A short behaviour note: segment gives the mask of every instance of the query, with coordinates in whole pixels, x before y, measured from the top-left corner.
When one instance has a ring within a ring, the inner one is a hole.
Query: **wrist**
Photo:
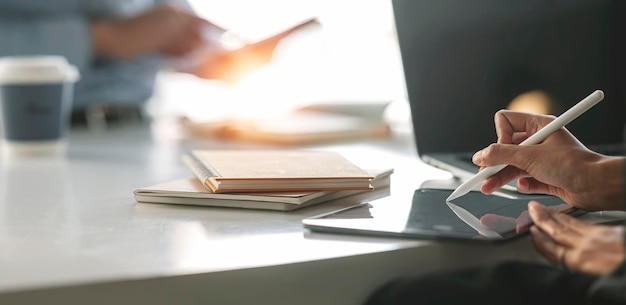
[[[597,177],[598,187],[603,195],[602,200],[606,203],[607,209],[614,210],[624,210],[626,201],[626,157],[606,157],[598,162],[598,166],[593,177]]]

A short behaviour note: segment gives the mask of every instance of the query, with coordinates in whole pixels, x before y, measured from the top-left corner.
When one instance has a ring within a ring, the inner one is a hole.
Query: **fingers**
[[[528,211],[534,224],[530,229],[533,244],[538,251],[551,262],[559,264],[568,267],[568,261],[567,254],[570,248],[580,237],[580,233],[576,230],[571,230],[570,226],[577,221],[572,222],[564,218],[559,219],[555,216],[566,216],[566,218],[573,218],[549,209],[535,201],[530,201]]]
[[[490,194],[499,189],[506,184],[515,179],[521,176],[525,175],[525,172],[515,167],[505,167],[502,171],[486,179],[481,186],[481,192],[485,194]]]
[[[526,151],[533,150],[533,147],[523,147],[516,145],[512,145],[492,144],[486,148],[475,153],[472,158],[473,163],[479,166],[483,167],[500,164],[506,164],[513,165],[503,169],[503,170],[485,180],[481,187],[481,191],[486,194],[489,194],[516,178],[520,177],[527,176],[527,169],[529,160],[525,160],[523,157],[530,154],[523,152]]]
[[[514,132],[511,138],[512,138],[511,143],[502,143],[505,144],[518,144],[522,142],[528,138],[530,136],[525,132]]]
[[[529,194],[546,194],[555,195],[552,189],[554,188],[547,184],[541,182],[531,177],[525,177],[519,179],[517,183],[517,188],[519,192]]]
[[[565,214],[559,213],[566,205],[551,207],[545,207],[537,202],[530,202],[528,211],[535,224],[530,229],[532,236],[532,241],[536,249],[551,262],[560,264],[571,270],[598,275],[604,275],[610,272],[623,261],[625,256],[624,239],[624,230],[622,226],[611,226],[588,224]]]
[[[473,163],[479,166],[489,166],[501,164],[507,164],[512,165],[521,169],[525,169],[528,167],[529,161],[527,156],[531,156],[536,153],[536,148],[533,146],[523,146],[511,144],[492,144],[487,147],[475,153],[472,157]]]
[[[543,194],[552,195],[561,198],[565,200],[568,196],[568,192],[563,189],[540,181],[532,177],[523,177],[518,180],[517,184],[517,188],[518,192],[526,194]]]
[[[533,244],[539,253],[546,257],[550,262],[558,264],[571,270],[594,275],[605,275],[613,271],[617,266],[623,262],[625,257],[623,240],[623,236],[619,236],[616,241],[608,242],[608,246],[614,246],[613,249],[602,243],[588,244],[588,241],[582,240],[581,242],[582,246],[571,246],[560,244],[551,239],[550,236],[534,225],[531,230]],[[590,235],[602,236],[602,234],[594,232]]]
[[[569,245],[575,245],[580,239],[584,232],[590,229],[590,225],[574,218],[566,214],[559,213],[555,210],[549,209],[535,201],[531,201],[528,208],[529,214],[535,225],[537,227],[546,234],[553,240],[560,244]]]
[[[517,217],[516,222],[516,226],[515,228],[517,233],[520,233],[528,229],[532,222],[530,217],[528,213],[528,211],[524,211]]]
[[[549,123],[554,120],[554,116],[532,114],[521,112],[505,110],[500,110],[494,114],[494,120],[496,131],[498,138],[498,143],[507,144],[519,143],[542,128]]]
[[[508,232],[511,228],[515,226],[516,220],[515,218],[507,217],[495,214],[484,214],[479,220],[482,225],[493,230],[497,232]]]
[[[532,226],[530,230],[532,237],[532,242],[535,248],[542,255],[547,258],[550,262],[554,263],[558,263],[562,265],[567,266],[565,260],[565,248],[558,245],[552,240],[542,231],[536,226]]]
[[[503,164],[511,165],[485,180],[481,188],[482,192],[488,194],[496,190],[514,179],[521,178],[518,182],[518,191],[525,193],[536,193],[541,194],[562,195],[563,189],[554,186],[552,182],[562,183],[562,178],[563,174],[553,169],[561,165],[553,163],[564,160],[554,155],[553,151],[554,147],[534,145],[496,144],[492,144],[485,148],[475,153],[472,159],[473,163],[481,167],[493,166]]]

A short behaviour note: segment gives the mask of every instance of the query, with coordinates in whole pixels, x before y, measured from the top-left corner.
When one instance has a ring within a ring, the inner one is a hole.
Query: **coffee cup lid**
[[[0,85],[5,84],[29,84],[46,83],[69,82],[73,82],[77,81],[79,77],[79,73],[76,67],[70,64],[64,56],[51,56],[16,56],[0,57]]]

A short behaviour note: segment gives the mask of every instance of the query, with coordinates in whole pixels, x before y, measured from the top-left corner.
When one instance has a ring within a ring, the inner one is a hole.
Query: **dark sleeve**
[[[626,262],[623,262],[617,269],[607,276],[598,278],[592,285],[589,291],[589,299],[591,304],[626,304]]]

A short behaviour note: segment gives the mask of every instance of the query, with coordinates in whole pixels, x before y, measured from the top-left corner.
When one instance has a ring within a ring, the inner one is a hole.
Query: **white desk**
[[[345,202],[319,205],[290,213],[135,203],[132,194],[134,188],[192,176],[180,160],[180,154],[191,148],[239,147],[233,143],[156,140],[147,126],[135,126],[98,132],[75,130],[71,134],[68,158],[60,161],[3,162],[0,173],[0,304],[350,304],[360,304],[371,290],[392,277],[447,267],[466,265],[508,257],[538,259],[527,239],[501,246],[490,246],[305,233],[300,223],[300,219],[346,206]],[[418,186],[427,178],[445,178],[446,174],[417,162],[409,136],[395,140],[333,146],[361,166],[394,167],[396,171],[392,176],[392,189]]]

